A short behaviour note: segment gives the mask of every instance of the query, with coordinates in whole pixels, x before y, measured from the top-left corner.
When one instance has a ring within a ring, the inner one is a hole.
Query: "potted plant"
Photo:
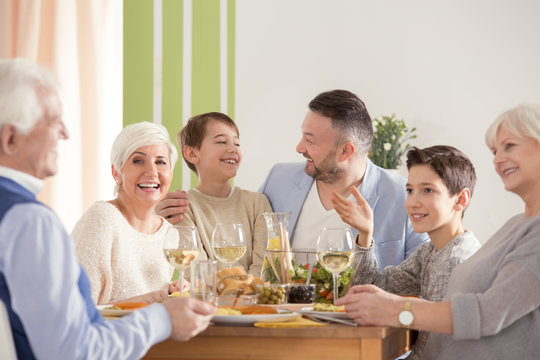
[[[381,115],[381,118],[373,118],[374,135],[370,152],[368,157],[377,165],[386,169],[397,169],[402,161],[402,157],[411,146],[409,140],[416,138],[415,132],[416,128],[409,128],[403,119],[397,119],[394,113],[390,116]]]

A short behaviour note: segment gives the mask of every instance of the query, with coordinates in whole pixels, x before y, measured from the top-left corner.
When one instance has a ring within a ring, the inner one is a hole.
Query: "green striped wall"
[[[196,114],[211,111],[219,111],[220,107],[220,23],[220,16],[219,0],[207,0],[203,1],[193,1],[193,14],[192,75],[192,113]]]
[[[124,67],[123,126],[142,121],[160,122],[153,118],[154,54],[153,55],[154,0],[124,0]],[[192,11],[191,86],[191,102],[189,106],[192,115],[209,111],[220,111],[220,0],[191,0]],[[161,104],[162,124],[167,127],[173,139],[173,143],[177,144],[176,135],[187,118],[183,119],[184,108],[183,99],[183,67],[186,54],[183,53],[183,16],[184,2],[180,0],[162,0],[162,59],[161,64],[162,78],[161,87],[162,99]],[[234,120],[235,16],[235,0],[227,0],[227,112]],[[179,188],[186,189],[196,184],[196,176],[183,182],[182,173],[183,162],[180,158],[175,168],[171,190]]]
[[[153,74],[153,5],[152,1],[142,0],[130,0],[124,2],[124,68],[123,87],[124,91],[123,112],[123,118],[124,126],[133,123],[144,121],[152,121]]]
[[[183,13],[182,1],[174,0],[163,0],[163,49],[162,72],[162,123],[168,130],[173,142],[177,147],[179,155],[170,189],[172,190],[182,188],[182,162],[181,153],[176,138],[176,134],[182,129],[182,114],[183,110],[182,97],[182,82],[183,54],[182,50],[183,44],[183,29],[182,25]]]
[[[233,1],[228,1],[227,13],[228,21],[228,54],[227,52],[228,60],[228,72],[227,76],[228,82],[228,115],[233,119],[235,119],[235,80],[235,66],[236,52],[235,48],[236,30],[236,4],[235,0],[231,0]]]

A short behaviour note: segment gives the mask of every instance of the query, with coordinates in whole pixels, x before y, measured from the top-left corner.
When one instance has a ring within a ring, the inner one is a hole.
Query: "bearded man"
[[[354,94],[345,90],[334,90],[319,94],[309,104],[309,108],[302,124],[302,137],[295,150],[306,158],[305,163],[288,163],[276,164],[270,171],[264,183],[259,190],[267,196],[274,211],[279,212],[292,211],[289,227],[291,238],[291,246],[296,249],[315,249],[318,235],[322,228],[342,228],[350,226],[343,221],[334,209],[332,201],[333,193],[339,194],[356,203],[349,190],[351,186],[356,187],[367,201],[373,211],[374,220],[373,243],[375,253],[381,270],[387,265],[397,265],[410,255],[420,245],[429,239],[427,234],[418,234],[414,232],[404,206],[406,195],[406,179],[374,165],[368,158],[369,151],[373,137],[373,130],[371,118],[362,100]],[[351,229],[356,237],[356,229]]]

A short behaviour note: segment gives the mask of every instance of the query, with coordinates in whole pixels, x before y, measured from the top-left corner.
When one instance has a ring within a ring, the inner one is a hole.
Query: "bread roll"
[[[219,295],[236,295],[240,290],[240,295],[255,294],[256,292],[256,286],[264,284],[264,282],[259,278],[254,277],[250,274],[249,276],[242,267],[233,267],[219,270],[217,273],[217,290]]]

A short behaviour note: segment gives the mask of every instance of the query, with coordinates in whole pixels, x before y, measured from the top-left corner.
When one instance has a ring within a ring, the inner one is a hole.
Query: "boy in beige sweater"
[[[224,114],[216,112],[209,112],[192,117],[178,135],[178,140],[181,146],[183,158],[190,169],[196,173],[199,182],[196,187],[187,191],[189,209],[184,215],[181,225],[194,225],[198,228],[205,251],[208,257],[214,259],[211,241],[214,228],[217,222],[228,224],[238,223],[243,224],[246,237],[246,254],[237,262],[248,271],[256,276],[260,275],[267,239],[267,231],[265,221],[262,213],[273,211],[267,199],[262,193],[249,191],[231,186],[230,180],[236,176],[242,157],[240,146],[238,128],[232,119]]]

